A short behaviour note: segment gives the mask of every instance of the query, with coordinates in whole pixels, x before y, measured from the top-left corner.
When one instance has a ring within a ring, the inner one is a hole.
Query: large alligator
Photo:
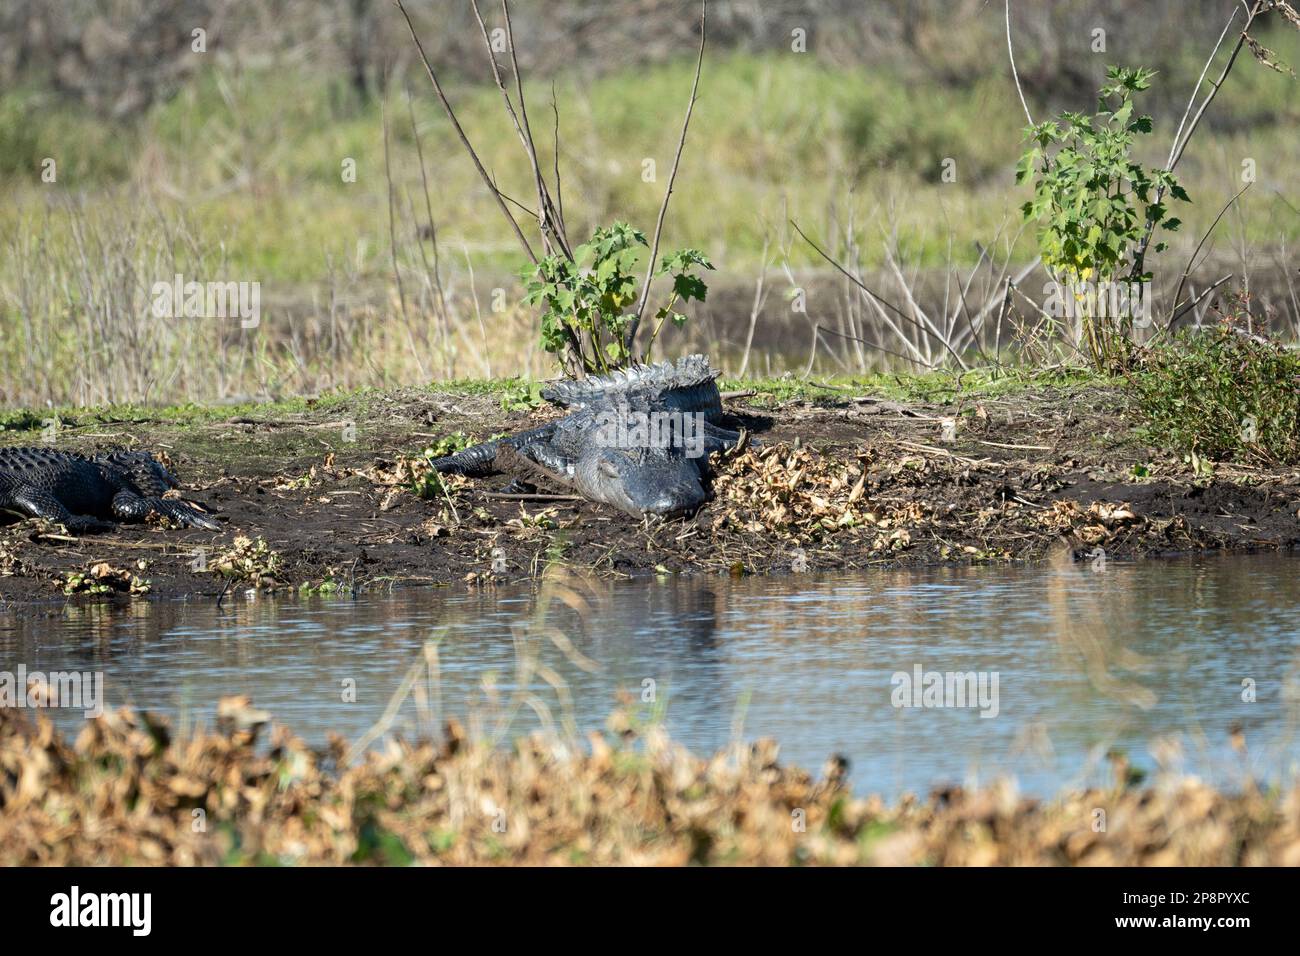
[[[634,514],[678,515],[693,512],[705,501],[709,453],[733,447],[741,434],[720,427],[723,411],[714,371],[704,355],[691,355],[674,362],[639,366],[605,375],[553,383],[541,391],[546,400],[572,411],[565,418],[514,435],[480,444],[432,462],[438,472],[480,476],[496,471],[500,452],[507,447],[545,474],[589,498]]]
[[[0,511],[12,511],[21,516],[45,518],[62,524],[72,533],[113,529],[113,522],[141,522],[151,515],[167,517],[186,527],[220,530],[220,525],[197,507],[185,501],[162,497],[170,489],[179,487],[177,479],[147,451],[115,450],[90,457],[46,448],[12,447],[0,449]]]

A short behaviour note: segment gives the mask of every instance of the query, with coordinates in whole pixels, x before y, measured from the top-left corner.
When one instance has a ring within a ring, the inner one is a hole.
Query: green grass
[[[1031,370],[1027,369],[976,369],[963,374],[941,371],[912,374],[880,374],[861,376],[817,376],[809,379],[787,378],[722,379],[718,386],[724,391],[753,391],[755,404],[801,400],[816,403],[835,403],[853,396],[870,394],[902,401],[950,402],[970,398],[992,398],[1040,388],[1071,390],[1115,384],[1084,369]],[[48,419],[57,419],[65,425],[130,424],[163,424],[178,427],[206,424],[242,417],[273,419],[291,415],[349,413],[362,418],[368,409],[391,398],[392,393],[372,388],[336,391],[313,398],[296,397],[277,401],[211,405],[189,403],[152,406],[130,404],[87,407],[65,406],[46,409],[17,409],[0,412],[0,435],[39,433]],[[529,380],[509,378],[496,380],[466,379],[435,384],[407,391],[440,395],[497,397],[510,402],[523,389],[531,391]]]
[[[942,370],[920,373],[884,373],[862,376],[819,376],[809,379],[794,378],[724,379],[719,384],[724,391],[743,390],[754,391],[756,400],[774,403],[796,400],[816,402],[840,401],[856,395],[870,394],[902,401],[950,403],[963,399],[988,398],[1018,394],[1032,389],[1051,388],[1067,391],[1117,384],[1084,368],[1037,369],[1017,367],[1004,369],[978,368],[964,373]]]
[[[424,148],[445,274],[453,285],[448,339],[439,340],[427,301],[399,316],[392,274],[380,105],[357,103],[339,80],[309,65],[225,69],[214,60],[171,98],[130,122],[109,122],[32,87],[0,91],[0,169],[8,201],[0,203],[0,362],[18,371],[0,385],[0,401],[13,405],[281,394],[364,384],[389,386],[453,374],[539,371],[534,314],[514,298],[523,257],[422,79],[414,77],[416,123]],[[772,289],[784,289],[783,259],[794,269],[823,263],[789,228],[791,218],[835,252],[830,236],[851,217],[860,235],[863,268],[881,265],[886,234],[895,226],[904,271],[969,266],[1002,230],[994,258],[1027,262],[1037,250],[1017,211],[1028,190],[1012,185],[1023,117],[1001,58],[963,36],[943,64],[905,61],[836,68],[810,55],[710,52],[661,248],[699,247],[719,268],[716,288],[753,280],[768,238]],[[566,217],[575,242],[616,219],[653,230],[695,65],[685,58],[660,65],[557,78]],[[1241,248],[1259,263],[1300,242],[1291,171],[1300,166],[1297,82],[1243,57],[1178,171],[1193,200],[1175,247],[1154,265],[1159,276],[1181,269],[1191,246],[1238,187],[1242,158],[1255,159],[1260,179],[1219,226],[1214,245],[1220,256]],[[139,323],[150,282],[173,273],[263,284],[263,328],[238,339],[218,325]],[[505,191],[527,203],[533,188],[517,139],[492,87],[459,84],[449,90],[466,129]],[[392,164],[401,217],[395,229],[409,295],[424,274],[417,233],[426,205],[405,101],[395,83],[388,110]],[[1155,143],[1168,142],[1205,53],[1192,47],[1154,79]],[[551,152],[550,83],[528,87],[539,148]],[[1264,38],[1287,62],[1300,63],[1300,31]],[[325,345],[323,314],[332,293],[338,293],[338,334]],[[491,336],[481,329],[468,295],[467,258]],[[723,323],[744,318],[745,304],[728,308],[709,303]],[[508,310],[494,316],[488,303],[496,286],[505,287]],[[943,158],[957,161],[957,183],[937,181]],[[44,157],[57,160],[57,183],[39,180]],[[876,384],[892,395],[907,378],[884,377]],[[342,181],[343,160],[356,161],[357,182]],[[657,164],[657,182],[641,180],[646,158]],[[1116,51],[1113,61],[1134,64],[1134,51]],[[777,383],[763,394],[806,386]]]
[[[974,239],[988,242],[1025,193],[1011,184],[1022,118],[999,60],[961,86],[944,85],[912,69],[835,69],[810,56],[717,54],[708,59],[664,242],[705,248],[724,271],[756,269],[766,233],[782,230],[787,215],[820,235],[832,202],[867,226],[867,263],[880,260],[875,226],[885,225],[892,200],[906,256],[921,265],[943,264],[952,227],[956,260],[974,261]],[[179,198],[205,236],[225,243],[231,272],[271,281],[311,281],[323,276],[326,255],[359,263],[363,272],[380,276],[387,268],[387,199],[379,105],[362,108],[337,93],[337,84],[305,68],[220,73],[211,68],[132,125],[111,124],[27,89],[0,94],[0,168],[17,200],[0,209],[0,231],[39,211],[47,196],[74,192],[104,203],[132,182],[150,183]],[[694,64],[686,60],[607,74],[594,81],[559,80],[567,219],[575,237],[618,218],[651,229],[671,162]],[[1232,189],[1243,155],[1258,159],[1261,183],[1247,198],[1246,238],[1261,242],[1300,238],[1300,219],[1271,215],[1288,170],[1300,163],[1300,143],[1292,133],[1299,114],[1294,81],[1247,60],[1239,65],[1212,111],[1239,132],[1201,132],[1184,161],[1183,174],[1197,207],[1185,219],[1189,233],[1208,223]],[[417,85],[415,110],[432,180],[433,203],[449,258],[463,264],[463,248],[484,268],[516,268],[522,258],[425,85]],[[491,87],[462,87],[451,92],[466,129],[505,190],[526,202],[531,192],[519,144]],[[389,106],[392,161],[403,208],[408,192],[422,218],[423,199],[405,102],[397,95]],[[1191,51],[1155,83],[1166,96],[1185,97],[1200,65]],[[528,90],[540,148],[551,151],[550,88],[539,84]],[[1300,63],[1300,33],[1275,38],[1281,57]],[[47,155],[58,160],[58,185],[40,183],[40,161]],[[1156,116],[1156,142],[1167,142],[1179,113]],[[957,162],[958,183],[939,183],[940,163],[949,156]],[[812,251],[797,241],[790,250],[792,265],[814,262]],[[357,183],[342,182],[343,159],[356,160]],[[646,158],[657,162],[657,183],[641,180]]]

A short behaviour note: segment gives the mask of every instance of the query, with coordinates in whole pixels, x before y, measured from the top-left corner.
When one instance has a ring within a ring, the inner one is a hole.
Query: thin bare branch
[[[1015,63],[1011,35],[1010,12],[1010,0],[1005,0],[1004,7],[1008,51],[1011,69],[1016,87],[1029,126],[1034,126],[1021,85]]]
[[[528,122],[523,96],[522,82],[514,49],[512,27],[507,0],[501,0],[506,35],[519,98],[519,108],[517,112],[502,78],[490,37],[477,0],[471,0],[471,6],[487,51],[493,79],[503,98],[505,106],[529,161],[538,198],[538,208],[541,214],[537,216],[545,251],[549,254],[554,251],[552,242],[568,255],[567,242],[562,241],[562,228],[554,222],[549,195],[541,171],[536,149]]]
[[[1206,61],[1194,87],[1172,143],[1165,169],[1172,169],[1178,145],[1181,141],[1188,118],[1191,114],[1209,69],[1217,55],[1239,10],[1234,8],[1232,14],[1226,23],[1210,55]]]
[[[624,349],[631,355],[636,334],[645,310],[654,274],[655,264],[665,218],[689,127],[691,117],[697,97],[706,40],[707,0],[701,0],[700,43],[693,83],[682,129],[664,197],[659,211],[641,296],[636,311],[625,334]]]
[[[860,279],[851,273],[806,235],[796,221],[790,220],[791,225],[795,230],[819,255],[860,289],[872,300],[887,308],[905,321],[924,330],[923,326],[916,320],[863,284]]]
[[[512,67],[514,73],[521,117],[529,149],[529,157],[534,173],[539,194],[539,208],[543,214],[540,224],[544,232],[548,230],[554,240],[566,257],[572,260],[572,253],[567,238],[564,224],[551,198],[540,164],[527,113],[521,74],[518,64],[507,0],[501,0]]]
[[[1193,119],[1167,168],[1171,171],[1176,167],[1191,138],[1210,104],[1217,95],[1234,64],[1247,38],[1247,32],[1263,6],[1263,0],[1256,0],[1249,10],[1238,41],[1218,78],[1212,83],[1212,87]]]
[[[1264,0],[1256,0],[1247,7],[1246,0],[1241,0],[1241,5],[1247,9],[1246,21],[1236,44],[1231,54],[1216,80],[1211,83],[1211,89],[1202,102],[1191,122],[1185,129],[1186,113],[1178,131],[1183,135],[1180,141],[1176,136],[1166,167],[1166,171],[1173,172],[1206,111],[1225,81],[1246,41],[1246,33],[1257,16],[1264,9]],[[1130,271],[1130,279],[1144,274],[1145,269],[1145,256],[1154,234],[1156,222],[1148,220]],[[1235,20],[1236,9],[1229,20],[1203,71],[1192,98],[1193,103],[1210,64],[1216,56],[1228,29]],[[1157,189],[1155,200],[1158,204],[1163,197],[1166,188],[1162,185]]]
[[[553,80],[551,91],[551,105],[554,117],[553,138],[553,161],[556,192],[556,209],[559,221],[563,224],[564,216],[562,189],[562,183],[559,162],[560,140],[560,122],[555,91],[555,85]]]
[[[393,0],[403,16],[418,53],[445,113],[470,156],[483,181],[488,187],[501,212],[507,219],[531,261],[536,264],[538,259],[515,219],[508,209],[500,192],[487,172],[458,119],[438,80],[411,19],[401,0]]]
[[[1178,302],[1185,284],[1194,266],[1195,261],[1201,250],[1219,222],[1233,204],[1253,185],[1249,182],[1226,203],[1204,234],[1189,259],[1180,279],[1173,298],[1175,305],[1171,308],[1168,326],[1172,326]]]

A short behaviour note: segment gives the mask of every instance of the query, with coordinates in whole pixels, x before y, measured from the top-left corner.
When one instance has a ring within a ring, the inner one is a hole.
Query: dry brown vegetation
[[[587,747],[536,734],[507,751],[467,738],[457,724],[449,724],[441,742],[393,742],[340,769],[346,750],[341,740],[325,752],[314,752],[282,727],[273,728],[269,748],[255,743],[267,716],[242,698],[227,698],[219,709],[218,730],[176,738],[162,721],[126,709],[92,720],[70,745],[43,716],[34,722],[15,709],[0,710],[0,863],[9,864],[461,864],[1300,865],[1300,788],[1265,794],[1247,782],[1240,794],[1221,793],[1192,779],[1168,778],[1145,790],[1117,787],[1066,794],[1044,803],[1020,797],[1008,783],[973,792],[952,789],[888,804],[848,792],[843,762],[832,758],[823,777],[779,765],[777,744],[766,739],[705,758],[690,755],[654,726],[637,730],[627,714],[615,712],[606,735],[591,734]]]

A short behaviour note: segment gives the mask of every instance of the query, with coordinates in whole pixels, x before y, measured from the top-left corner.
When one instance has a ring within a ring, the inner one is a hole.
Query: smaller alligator
[[[0,511],[11,511],[23,517],[45,518],[62,524],[72,533],[113,529],[115,522],[143,522],[150,514],[170,518],[185,527],[221,530],[221,526],[196,506],[183,500],[163,498],[165,491],[179,487],[177,479],[147,451],[112,450],[91,457],[39,447],[0,447]]]
[[[436,471],[481,476],[496,470],[497,457],[508,448],[540,471],[590,499],[609,504],[631,514],[681,515],[693,512],[705,501],[709,454],[736,446],[741,434],[719,427],[723,412],[714,370],[704,355],[691,355],[670,363],[639,366],[605,375],[553,383],[541,391],[544,398],[571,411],[563,419],[501,439],[486,442],[431,462]]]

